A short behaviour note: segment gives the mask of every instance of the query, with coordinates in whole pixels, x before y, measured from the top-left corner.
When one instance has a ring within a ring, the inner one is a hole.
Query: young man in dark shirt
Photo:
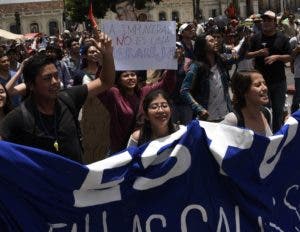
[[[54,60],[44,54],[39,54],[33,57],[26,64],[23,71],[24,79],[29,95],[21,106],[12,111],[3,119],[0,129],[0,135],[3,140],[34,147],[50,151],[71,159],[78,162],[82,162],[82,158],[83,152],[81,148],[79,125],[77,120],[79,111],[88,96],[95,96],[112,87],[114,83],[115,75],[114,63],[112,53],[111,39],[102,33],[99,36],[98,46],[103,57],[102,70],[98,74],[98,78],[85,85],[73,87],[63,91],[59,92],[60,84],[58,73]]]
[[[274,133],[282,127],[284,117],[283,112],[287,87],[286,81],[285,68],[284,64],[291,61],[291,49],[288,38],[282,33],[276,30],[276,16],[274,12],[270,11],[266,11],[262,16],[262,32],[253,36],[250,42],[250,49],[247,55],[247,58],[255,58],[255,68],[260,71],[266,81],[269,93],[273,115],[273,131]]]

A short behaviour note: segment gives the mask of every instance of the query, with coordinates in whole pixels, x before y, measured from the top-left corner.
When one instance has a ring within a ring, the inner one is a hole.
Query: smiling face
[[[101,52],[94,46],[90,46],[88,49],[87,54],[87,59],[89,62],[93,62],[97,63],[97,62],[101,64],[103,63],[103,56]]]
[[[207,52],[216,52],[218,49],[216,41],[214,37],[210,35],[208,35],[206,36],[207,48]]]
[[[245,96],[246,104],[249,105],[249,104],[256,105],[264,105],[268,103],[269,101],[268,94],[268,90],[264,79],[262,75],[258,73],[252,73],[251,76],[251,84],[248,90],[246,91]]]
[[[135,72],[131,71],[124,71],[120,76],[120,78],[119,83],[121,87],[125,89],[125,91],[133,91],[137,84],[137,76]]]
[[[168,127],[168,124],[171,117],[171,109],[169,104],[165,98],[160,94],[152,100],[149,105],[146,113],[146,117],[149,121],[152,128],[163,128]]]
[[[0,84],[0,109],[1,109],[5,106],[7,97],[6,92],[2,84]]]
[[[59,91],[60,87],[60,79],[58,75],[58,71],[54,64],[48,64],[41,68],[41,69],[39,73],[36,77],[34,83],[31,84],[31,89],[35,97],[41,100],[55,100]]]

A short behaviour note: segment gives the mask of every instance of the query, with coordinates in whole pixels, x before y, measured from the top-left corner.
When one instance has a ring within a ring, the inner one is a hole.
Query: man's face
[[[289,15],[288,19],[290,23],[294,23],[295,18],[294,15]]]
[[[134,11],[134,6],[130,3],[132,2],[126,1],[122,1],[124,2],[117,3],[115,7],[118,19],[120,20],[127,21],[136,21],[137,19],[136,15]]]
[[[276,23],[274,18],[268,17],[264,17],[262,23],[262,27],[263,33],[268,34],[268,33],[272,33],[276,31]]]
[[[0,70],[7,71],[9,70],[10,66],[10,62],[8,56],[2,56],[0,59]]]
[[[215,40],[215,44],[218,50],[218,51],[222,49],[221,48],[223,43],[223,38],[221,34],[220,33],[216,33],[212,35]]]
[[[38,75],[36,76],[35,81],[31,86],[31,90],[33,91],[35,97],[40,99],[47,100],[55,100],[59,91],[60,87],[60,79],[58,75],[58,71],[54,64],[48,64],[41,68],[41,69]]]
[[[184,38],[193,39],[195,36],[196,31],[194,26],[191,24],[185,28],[182,33],[182,37]]]
[[[74,40],[71,44],[71,52],[74,53],[78,53],[79,55],[80,47],[79,42],[75,41]]]

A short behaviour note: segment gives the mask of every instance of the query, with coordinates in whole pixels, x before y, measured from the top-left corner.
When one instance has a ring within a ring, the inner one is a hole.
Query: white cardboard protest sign
[[[177,59],[174,58],[176,47],[176,23],[173,21],[147,22],[127,21],[105,20],[102,23],[102,30],[112,38],[114,49],[114,57],[116,70],[136,70],[157,69],[170,69],[177,70]]]

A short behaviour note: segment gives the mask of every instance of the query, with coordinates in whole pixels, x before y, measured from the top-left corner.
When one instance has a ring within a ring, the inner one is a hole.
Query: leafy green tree
[[[86,21],[89,8],[89,0],[64,0],[65,4],[66,16],[72,20],[74,22],[81,22]],[[103,18],[108,10],[110,6],[113,2],[113,0],[94,0],[93,3],[93,12],[95,17],[99,18]],[[163,0],[134,0],[135,6],[137,9],[141,9],[145,7],[146,2],[154,2],[158,4]]]

